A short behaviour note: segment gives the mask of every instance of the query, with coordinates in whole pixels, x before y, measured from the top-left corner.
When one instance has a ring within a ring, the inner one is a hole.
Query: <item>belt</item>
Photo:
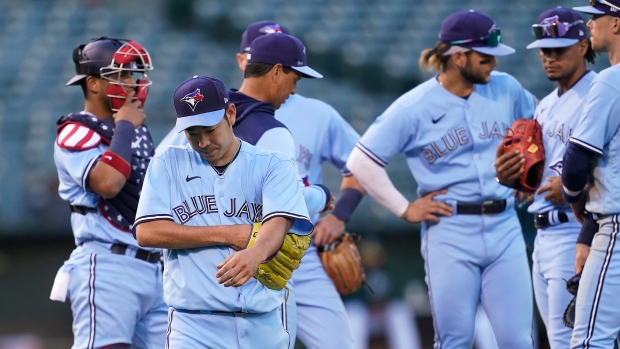
[[[225,315],[240,316],[250,314],[247,312],[237,311],[233,312],[221,311],[196,310],[176,309],[176,308],[173,310],[183,313],[195,314],[212,315]]]
[[[90,207],[84,206],[74,205],[70,205],[70,208],[71,212],[77,213],[82,215],[86,215],[88,213],[94,213],[98,212],[97,208]]]
[[[161,253],[157,252],[151,252],[147,250],[141,249],[136,250],[135,258],[151,263],[159,262],[161,257]],[[114,254],[125,255],[128,245],[115,243],[111,247],[111,252]]]
[[[457,214],[488,215],[497,214],[502,212],[505,210],[507,205],[506,200],[500,200],[498,201],[488,201],[481,204],[477,204],[457,203],[456,208]]]
[[[589,218],[595,221],[597,221],[609,215],[602,214],[598,213],[587,212],[586,215]]]
[[[554,210],[540,214],[534,214],[534,224],[536,229],[542,229],[568,222],[569,220],[567,214],[564,212],[560,212]],[[553,217],[557,214],[557,218]]]

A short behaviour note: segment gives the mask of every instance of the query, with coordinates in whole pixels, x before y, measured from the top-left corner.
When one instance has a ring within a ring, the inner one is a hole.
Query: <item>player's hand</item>
[[[228,256],[224,261],[217,265],[218,271],[215,276],[218,278],[218,284],[224,284],[225,287],[239,287],[245,284],[253,275],[256,271],[259,265],[263,260],[258,250],[253,248],[249,248],[234,253]]]
[[[556,206],[562,206],[565,202],[565,201],[562,195],[562,182],[560,176],[554,177],[548,177],[544,178],[550,183],[540,187],[536,193],[539,195],[543,193],[548,192],[548,194],[543,198],[547,201]]]
[[[409,204],[406,211],[401,217],[405,220],[411,223],[419,223],[423,221],[439,222],[439,216],[450,216],[452,213],[452,207],[449,205],[442,202],[437,202],[433,200],[435,196],[442,194],[446,194],[447,190],[443,190],[431,192]]]
[[[576,246],[576,255],[574,267],[576,274],[581,273],[583,269],[588,256],[590,252],[590,246],[581,243],[577,243]]]
[[[587,197],[587,191],[585,190],[583,191],[582,191],[581,195],[578,201],[571,203],[570,204],[572,210],[578,222],[583,223],[585,218],[586,218],[586,209],[585,209]]]
[[[329,214],[321,219],[316,225],[314,230],[311,235],[313,238],[315,246],[323,246],[331,244],[339,238],[344,235],[345,229],[345,223],[332,214]]]
[[[499,183],[503,185],[511,188],[515,187],[524,170],[525,159],[523,154],[516,150],[514,150],[504,154],[504,146],[501,142],[496,153],[496,160],[494,166],[496,169],[496,177]]]
[[[330,194],[330,199],[322,211],[318,212],[321,213],[322,213],[333,210],[334,208],[334,204],[335,198],[334,196]]]
[[[125,120],[131,122],[135,129],[136,128],[142,125],[146,119],[146,116],[143,111],[140,107],[142,103],[138,100],[132,102],[132,99],[135,94],[135,91],[131,90],[127,95],[124,103],[122,107],[113,115],[115,123],[117,123],[122,120]]]

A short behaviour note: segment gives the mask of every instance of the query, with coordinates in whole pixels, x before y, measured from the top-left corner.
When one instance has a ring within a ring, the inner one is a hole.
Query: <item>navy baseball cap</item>
[[[494,21],[488,16],[481,12],[473,10],[452,13],[443,21],[439,35],[440,42],[470,49],[485,54],[496,56],[508,55],[514,53],[514,49],[501,43],[501,31]]]
[[[587,29],[582,17],[577,11],[568,8],[559,7],[543,11],[538,17],[536,24],[532,25],[533,34],[537,39],[526,47],[527,49],[540,48],[558,48],[571,46],[584,39],[587,39],[586,33]]]
[[[177,119],[175,129],[179,132],[193,126],[203,126],[208,127],[213,126],[219,123],[225,114],[225,109],[229,103],[228,93],[223,82],[217,79],[205,76],[194,76],[181,84],[176,90],[174,94],[174,104],[177,115]]]
[[[265,35],[256,38],[251,44],[247,57],[248,63],[254,63],[279,64],[283,66],[289,67],[301,73],[303,77],[310,78],[322,78],[323,76],[307,65],[306,49],[301,41],[295,37],[287,34],[277,33],[279,34]]]
[[[249,52],[251,44],[257,37],[262,36],[268,34],[277,33],[290,34],[289,30],[285,27],[273,21],[265,20],[252,23],[246,28],[242,35],[239,53]]]
[[[608,15],[616,17],[620,17],[620,0],[590,0],[590,6],[574,7],[572,8],[577,11],[595,15]]]

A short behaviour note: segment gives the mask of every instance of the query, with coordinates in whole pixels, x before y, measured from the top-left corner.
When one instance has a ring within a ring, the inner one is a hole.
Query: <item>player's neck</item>
[[[100,103],[94,102],[87,99],[86,98],[84,107],[84,111],[92,114],[101,119],[105,119],[111,117],[113,113],[112,112],[108,106],[105,106]]]
[[[270,90],[265,87],[261,78],[249,78],[244,80],[238,91],[242,93],[257,100],[264,102],[270,102],[269,94],[268,91]]]
[[[578,68],[571,74],[557,81],[558,88],[558,92],[560,95],[567,91],[579,81],[587,71],[587,67],[584,62],[584,64]]]
[[[455,95],[461,97],[468,97],[472,93],[474,88],[474,84],[467,80],[457,71],[444,71],[439,74],[437,78],[441,86],[443,86],[446,90]]]
[[[236,137],[234,137],[225,154],[225,155],[216,161],[209,163],[213,166],[214,166],[220,167],[229,165],[235,157],[241,145],[241,141]]]
[[[610,61],[610,65],[613,66],[619,63],[620,63],[620,40],[616,40],[614,43],[610,44],[610,45],[607,50],[607,53],[609,61]]]

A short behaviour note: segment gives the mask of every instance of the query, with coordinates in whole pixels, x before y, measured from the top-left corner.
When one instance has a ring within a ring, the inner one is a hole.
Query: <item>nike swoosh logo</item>
[[[443,115],[436,119],[434,118],[432,119],[432,123],[435,124],[441,120],[446,114],[443,114]]]
[[[189,182],[195,179],[200,178],[200,176],[189,177],[189,174],[186,178],[186,181]]]
[[[110,156],[102,156],[105,158],[109,160],[112,160],[112,157]]]

